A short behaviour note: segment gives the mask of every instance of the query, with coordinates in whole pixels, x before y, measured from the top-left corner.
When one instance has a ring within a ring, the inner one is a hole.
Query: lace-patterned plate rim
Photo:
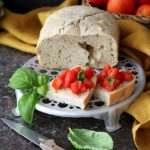
[[[136,78],[136,84],[135,89],[132,95],[125,100],[118,103],[112,106],[106,106],[106,104],[96,98],[92,97],[92,98],[87,107],[85,110],[80,109],[79,107],[67,105],[68,104],[59,103],[51,99],[43,98],[41,98],[40,102],[36,105],[36,109],[41,112],[53,115],[67,117],[93,117],[97,115],[102,113],[107,112],[118,109],[120,109],[123,107],[128,107],[143,90],[145,83],[145,77],[144,72],[141,66],[136,61],[125,55],[121,54],[120,53],[118,67],[122,70],[127,70],[132,71]],[[50,81],[58,75],[62,70],[54,70],[48,69],[41,67],[38,63],[37,57],[35,56],[26,62],[23,67],[28,67],[33,69],[37,72],[43,74],[49,74],[53,77],[50,78]],[[97,73],[101,70],[95,69],[93,70]],[[21,92],[20,90],[17,90],[16,93]]]

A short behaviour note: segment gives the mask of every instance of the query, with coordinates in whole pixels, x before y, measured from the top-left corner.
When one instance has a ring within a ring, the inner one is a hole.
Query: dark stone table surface
[[[15,70],[20,67],[29,59],[34,56],[34,55],[21,52],[12,48],[4,46],[0,46],[0,118],[7,118],[13,120],[30,128],[46,136],[55,140],[57,144],[63,147],[67,150],[73,150],[73,148],[67,139],[68,129],[69,127],[74,128],[82,128],[89,129],[97,131],[106,131],[104,123],[102,120],[98,120],[91,118],[80,118],[76,119],[72,118],[65,118],[53,116],[41,113],[42,112],[35,111],[34,115],[34,119],[32,125],[30,126],[24,123],[20,117],[16,117],[12,114],[12,110],[16,105],[15,95],[14,90],[8,88],[8,80]],[[40,148],[21,136],[12,130],[8,127],[0,120],[0,150],[39,150]],[[110,134],[114,142],[114,150],[136,150],[133,142],[132,135],[132,126],[134,119],[124,112],[121,117],[120,121],[122,128]]]

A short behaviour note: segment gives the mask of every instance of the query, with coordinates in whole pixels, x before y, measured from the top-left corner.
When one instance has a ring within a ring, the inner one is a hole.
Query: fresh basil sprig
[[[8,86],[14,89],[19,89],[23,91],[23,94],[19,100],[18,104],[19,112],[21,116],[24,120],[26,122],[30,124],[32,123],[33,115],[36,103],[39,101],[41,96],[45,96],[47,92],[48,88],[48,85],[50,76],[46,75],[38,74],[33,70],[29,68],[20,68],[16,70],[16,71],[9,80],[9,82]]]
[[[114,84],[115,80],[115,78],[113,77],[109,77],[108,80],[109,85],[112,86]]]
[[[30,124],[32,123],[33,115],[33,114],[35,107],[36,104],[39,100],[39,96],[36,91],[33,90],[33,91],[28,92],[23,94],[23,95],[20,99],[18,103],[19,112],[21,116],[24,120],[26,122]]]
[[[104,132],[98,132],[90,130],[84,129],[73,129],[69,128],[69,131],[68,138],[71,143],[76,149],[83,150],[109,150],[113,149],[113,143],[112,139],[108,133]]]
[[[9,80],[9,84],[8,86],[14,89],[28,89],[38,85],[37,78],[37,73],[33,70],[29,68],[19,68],[21,69],[17,69],[16,71]]]
[[[85,79],[84,72],[85,72],[83,68],[78,74],[77,79],[83,81]]]

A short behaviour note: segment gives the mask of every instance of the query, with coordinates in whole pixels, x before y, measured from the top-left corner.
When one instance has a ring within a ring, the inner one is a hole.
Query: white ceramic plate
[[[141,66],[134,60],[126,56],[121,54],[119,57],[119,62],[118,67],[122,70],[127,70],[132,71],[136,78],[136,84],[135,89],[132,95],[125,100],[114,105],[109,107],[99,100],[93,97],[92,99],[85,110],[83,110],[77,107],[68,105],[66,104],[58,103],[52,99],[42,98],[38,104],[37,103],[36,108],[37,110],[47,114],[65,117],[70,117],[74,118],[79,117],[93,117],[99,119],[103,119],[105,122],[106,127],[108,131],[113,131],[119,128],[120,128],[119,121],[120,116],[122,112],[126,110],[128,107],[136,98],[142,91],[144,87],[145,83],[145,77],[144,72]],[[42,68],[38,63],[37,57],[33,57],[33,58],[29,60],[25,63],[23,67],[28,67],[33,69],[37,72],[43,74],[51,74],[52,76],[51,80],[56,76],[58,75],[61,70],[54,70]],[[16,90],[16,94],[18,101],[22,94],[20,90]],[[95,69],[96,74],[100,70]],[[15,111],[15,113],[18,112],[19,111]]]

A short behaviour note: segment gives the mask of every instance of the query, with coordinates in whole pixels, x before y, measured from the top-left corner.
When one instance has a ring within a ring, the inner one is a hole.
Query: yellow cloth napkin
[[[150,38],[150,30],[142,25],[131,20],[124,20],[120,19],[122,20],[118,20],[121,32],[120,46],[120,50],[127,54],[139,62],[144,68],[147,79],[145,90],[134,102],[128,109],[127,112],[135,118],[135,120],[132,131],[133,133],[133,137],[136,147],[140,150],[150,150],[150,93]],[[29,12],[25,14],[19,14],[11,12],[5,8],[5,16],[0,21],[0,28],[5,30],[0,33],[0,44],[2,44],[13,47],[22,51],[36,54],[36,50],[35,46],[37,42],[41,27],[44,23],[46,18],[52,13],[57,10],[64,7],[77,4],[77,0],[66,0],[58,6],[54,7],[50,7],[40,8]]]
[[[130,20],[126,20],[120,19],[122,20],[118,20],[118,21],[120,28],[121,33],[120,46],[120,50],[127,54],[139,62],[143,67],[145,71],[145,74],[147,78],[146,87],[145,85],[145,90],[130,106],[126,112],[133,116],[135,118],[135,122],[134,122],[132,131],[133,135],[133,137],[136,147],[140,150],[150,150],[150,30],[145,27],[142,25],[134,21]]]
[[[51,14],[57,10],[61,8],[77,4],[78,1],[76,0],[66,0],[58,6],[50,7],[45,7],[36,9],[25,14],[19,14],[8,11],[10,10],[5,9],[5,13],[4,17],[0,20],[0,28],[3,29],[4,29],[4,31],[0,33],[0,44],[3,44],[20,50],[25,52],[36,53],[36,49],[35,46],[37,42],[39,36],[40,30],[46,18]]]

